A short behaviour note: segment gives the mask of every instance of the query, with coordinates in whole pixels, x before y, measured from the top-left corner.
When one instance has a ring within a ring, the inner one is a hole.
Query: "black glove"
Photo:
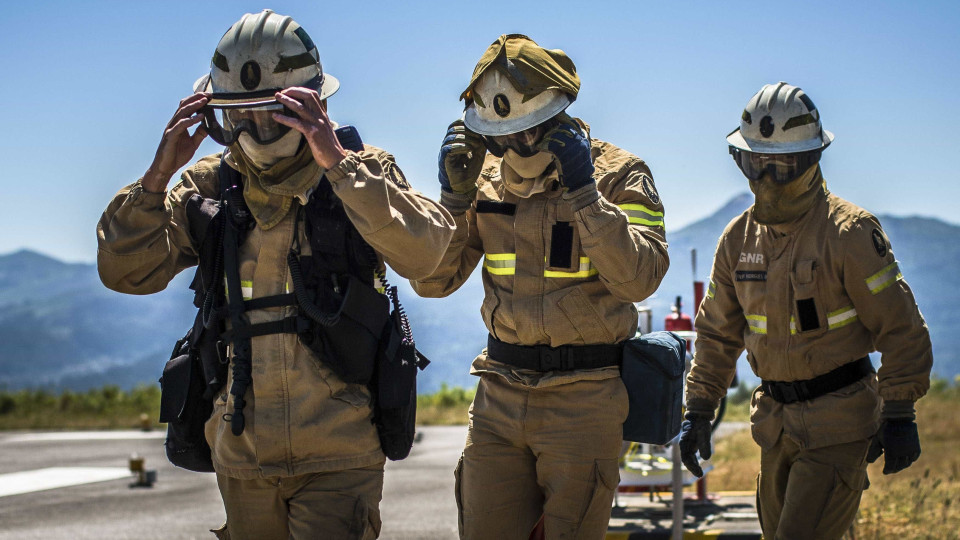
[[[582,187],[595,182],[592,176],[595,169],[591,159],[591,149],[589,140],[584,136],[579,127],[571,123],[561,122],[558,126],[547,133],[538,145],[538,149],[553,154],[558,167],[560,183],[570,191],[574,191]]]
[[[471,196],[475,194],[477,187],[477,180],[480,174],[485,157],[486,149],[481,137],[467,129],[462,120],[457,120],[449,126],[441,147],[438,160],[440,186],[444,191]]]
[[[885,419],[882,423],[872,442],[867,454],[867,462],[872,463],[878,459],[881,454],[885,454],[885,459],[883,471],[884,475],[896,473],[908,467],[920,457],[921,449],[916,422],[908,419]]]
[[[709,459],[712,454],[711,440],[712,428],[710,419],[706,416],[688,411],[685,415],[686,420],[682,424],[679,442],[682,464],[693,474],[698,477],[703,477],[703,472],[697,457],[697,451],[703,459]]]

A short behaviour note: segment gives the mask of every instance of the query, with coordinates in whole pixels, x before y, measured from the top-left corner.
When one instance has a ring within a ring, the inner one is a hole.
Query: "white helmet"
[[[210,73],[200,78],[194,85],[194,90],[214,93],[209,106],[241,107],[273,102],[275,92],[289,87],[302,86],[317,90],[323,100],[338,91],[340,81],[323,71],[317,48],[304,29],[290,17],[279,15],[268,9],[256,14],[246,14],[225,33],[218,45],[211,61]]]
[[[465,110],[464,123],[468,129],[481,135],[492,136],[501,136],[520,132],[538,125],[563,111],[572,103],[572,99],[566,93],[554,88],[547,89],[531,97],[525,97],[499,69],[489,69],[477,80],[471,95],[473,100]]]
[[[799,153],[826,148],[834,139],[834,135],[822,127],[819,113],[810,98],[799,88],[783,82],[765,85],[748,103],[742,114],[740,127],[727,136],[727,143],[733,147],[744,151],[761,154],[776,154]]]

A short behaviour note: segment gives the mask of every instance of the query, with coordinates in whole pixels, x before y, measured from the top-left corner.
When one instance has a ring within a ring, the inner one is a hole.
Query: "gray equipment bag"
[[[684,339],[672,332],[659,331],[635,337],[624,343],[621,377],[627,389],[629,400],[629,414],[623,426],[623,440],[660,445],[668,443],[679,433],[682,419],[681,415],[686,346]]]

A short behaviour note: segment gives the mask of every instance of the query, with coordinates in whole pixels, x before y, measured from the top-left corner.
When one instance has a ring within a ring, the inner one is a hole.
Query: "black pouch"
[[[304,321],[307,328],[301,335],[302,341],[322,359],[324,363],[345,382],[366,385],[370,383],[375,369],[376,360],[380,346],[380,339],[389,319],[389,300],[372,286],[367,285],[352,275],[348,277],[342,299],[336,313],[338,317],[336,322],[330,326]],[[322,305],[331,305],[326,302],[318,302]]]
[[[621,370],[621,376],[627,390],[629,399],[629,414],[623,426],[623,440],[652,444],[665,445],[680,432],[686,345],[684,339],[672,332],[660,331],[636,337],[625,342]]]
[[[425,368],[429,361],[418,352],[412,340],[404,339],[404,323],[402,319],[402,311],[395,309],[391,314],[389,324],[385,327],[376,375],[371,388],[376,399],[374,419],[382,449],[387,458],[395,461],[403,459],[408,456],[414,442],[417,400],[416,382],[417,370]]]
[[[212,412],[213,401],[204,398],[205,387],[203,369],[199,355],[190,345],[193,327],[183,338],[177,342],[170,359],[166,364],[160,382],[161,388],[160,423],[167,423],[166,454],[169,461],[176,466],[196,472],[214,472],[210,448],[205,440],[204,425]]]

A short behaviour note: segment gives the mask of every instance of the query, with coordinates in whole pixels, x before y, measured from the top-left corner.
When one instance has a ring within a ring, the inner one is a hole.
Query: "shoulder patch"
[[[656,204],[660,204],[660,198],[653,182],[651,178],[645,174],[641,175],[642,180],[641,180],[644,193],[645,193],[652,203]]]
[[[395,163],[390,161],[385,169],[385,173],[386,177],[402,190],[409,190],[410,186],[399,167]]]
[[[871,234],[874,247],[876,251],[881,258],[886,256],[888,252],[888,248],[883,234],[878,228],[874,228]]]

